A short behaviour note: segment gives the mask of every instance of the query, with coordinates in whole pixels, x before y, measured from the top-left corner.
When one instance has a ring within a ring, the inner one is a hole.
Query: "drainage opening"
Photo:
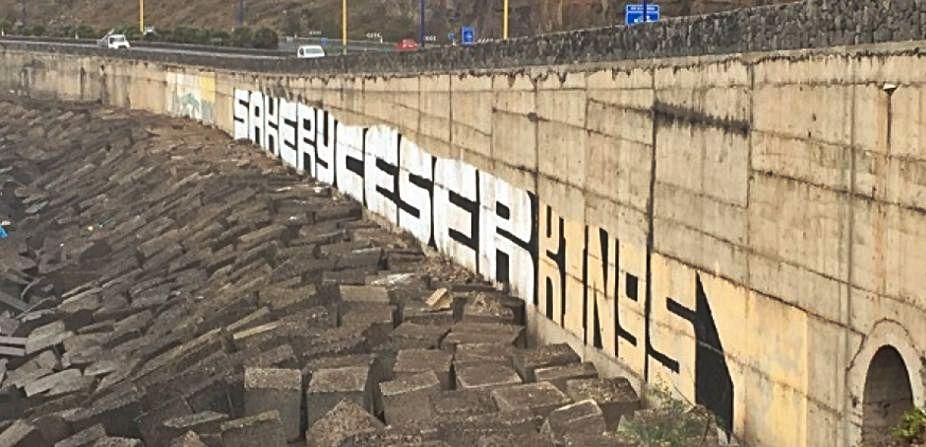
[[[863,400],[863,422],[862,433],[864,442],[875,443],[883,442],[890,439],[890,428],[898,423],[905,412],[913,408],[913,402],[911,386],[908,371],[903,359],[899,353],[894,347],[888,345],[880,348],[873,358],[867,372]]]

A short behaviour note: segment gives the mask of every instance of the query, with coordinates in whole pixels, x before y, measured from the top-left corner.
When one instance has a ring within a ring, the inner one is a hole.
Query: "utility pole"
[[[139,0],[139,29],[141,34],[144,35],[145,31],[144,10],[144,0]]]
[[[503,0],[503,39],[508,41],[509,35],[509,0]]]
[[[347,4],[347,0],[342,0],[342,51],[345,56],[347,54],[348,38],[348,21]]]
[[[419,5],[420,9],[419,14],[419,44],[422,49],[425,45],[425,0],[419,0]]]
[[[646,0],[642,0],[643,10],[643,23],[647,23],[648,19],[648,1]]]
[[[245,13],[244,9],[245,7],[244,0],[239,0],[238,15],[237,20],[238,18],[238,26],[243,28],[244,24],[244,17]]]

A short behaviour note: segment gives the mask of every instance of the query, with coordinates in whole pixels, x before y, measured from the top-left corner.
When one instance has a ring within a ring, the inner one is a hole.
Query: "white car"
[[[129,42],[123,34],[111,34],[105,36],[98,41],[98,46],[105,48],[114,49],[129,49],[130,47]]]
[[[303,45],[298,47],[297,54],[297,58],[322,58],[326,56],[326,54],[322,46],[318,45]]]

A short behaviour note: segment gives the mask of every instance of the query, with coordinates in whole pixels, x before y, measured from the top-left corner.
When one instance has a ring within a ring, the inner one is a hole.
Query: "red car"
[[[419,46],[417,41],[413,39],[407,38],[402,40],[396,44],[396,51],[412,51],[417,50]]]

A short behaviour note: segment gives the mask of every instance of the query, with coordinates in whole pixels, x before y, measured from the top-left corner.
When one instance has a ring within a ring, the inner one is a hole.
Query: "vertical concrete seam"
[[[652,102],[651,107],[651,150],[649,192],[647,203],[647,227],[646,260],[646,286],[644,308],[644,363],[643,380],[644,384],[649,382],[649,368],[650,336],[652,304],[652,258],[655,244],[654,233],[654,211],[657,159],[657,136],[658,128],[656,108],[657,96],[654,68],[649,68],[651,79]]]
[[[842,374],[842,391],[841,395],[842,403],[842,445],[848,447],[850,427],[847,416],[851,412],[849,407],[851,400],[849,399],[848,366],[846,360],[852,357],[851,348],[848,333],[851,328],[851,313],[852,291],[854,280],[854,256],[853,243],[855,231],[855,210],[853,202],[856,193],[857,165],[857,155],[858,149],[855,118],[856,114],[858,84],[853,69],[850,73],[850,111],[850,130],[849,184],[847,196],[848,215],[847,242],[847,279],[845,303],[843,311],[844,325],[842,332],[843,343]],[[846,51],[847,64],[850,62],[851,55]]]

